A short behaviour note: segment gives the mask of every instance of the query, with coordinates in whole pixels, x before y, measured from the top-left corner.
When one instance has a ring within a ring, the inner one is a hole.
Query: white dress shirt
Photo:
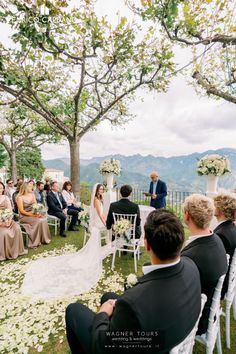
[[[153,183],[153,187],[152,185],[153,189],[152,190],[152,194],[156,194],[156,185],[157,187],[158,180],[154,182]]]
[[[210,233],[201,235],[198,235],[190,236],[188,240],[186,241],[185,246],[189,245],[190,243],[197,239],[209,236],[212,236],[213,234],[211,231]]]
[[[53,190],[53,192],[55,195],[60,205],[61,209],[63,209],[63,206],[59,197],[59,196],[58,192],[54,192]]]
[[[173,266],[179,263],[180,262],[180,258],[178,258],[175,262],[171,263],[163,264],[159,264],[147,265],[142,267],[143,274],[145,275],[155,270],[160,269],[161,269]]]

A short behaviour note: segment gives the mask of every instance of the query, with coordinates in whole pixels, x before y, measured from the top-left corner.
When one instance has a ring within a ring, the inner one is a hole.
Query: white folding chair
[[[218,354],[222,354],[221,338],[220,329],[220,317],[221,311],[220,304],[221,294],[223,283],[225,277],[224,273],[219,279],[216,287],[214,293],[211,305],[209,317],[208,324],[207,332],[201,335],[196,335],[195,340],[205,345],[206,347],[206,354],[212,354],[215,346],[216,341],[217,343],[217,352]]]
[[[65,222],[65,230],[67,231],[72,219],[72,216],[67,214],[67,216]]]
[[[235,294],[236,292],[236,248],[235,250],[232,259],[229,271],[228,288],[224,298],[225,304],[225,313],[223,310],[221,314],[225,316],[225,320],[226,340],[226,345],[229,350],[230,348],[230,312],[231,306],[236,296]]]
[[[207,296],[205,294],[201,294],[201,309],[197,320],[193,328],[186,338],[179,344],[170,350],[170,354],[192,354],[192,352],[195,340],[195,336],[198,328],[198,324],[202,313],[202,311],[207,300]]]
[[[137,257],[139,260],[139,257],[140,239],[136,239],[135,236],[137,214],[125,214],[111,213],[113,214],[114,224],[116,224],[118,220],[124,219],[129,220],[130,224],[130,231],[129,229],[130,234],[129,236],[130,240],[129,242],[125,241],[125,240],[118,236],[115,236],[114,247],[112,262],[112,269],[114,269],[116,253],[118,250],[120,256],[120,252],[129,252],[133,253],[134,257],[134,269],[136,273],[137,271]]]
[[[60,219],[59,219],[55,216],[48,214],[47,215],[47,219],[48,225],[54,227],[54,234],[57,235],[57,232],[59,228],[60,224]]]
[[[236,319],[236,290],[235,293],[233,304],[233,315],[235,321]]]
[[[21,229],[22,234],[25,238],[25,247],[27,247],[28,249],[29,237],[24,227],[20,222],[21,221],[16,222],[18,223]]]

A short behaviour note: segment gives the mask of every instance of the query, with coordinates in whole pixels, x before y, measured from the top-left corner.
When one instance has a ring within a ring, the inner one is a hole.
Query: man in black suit
[[[100,311],[96,314],[80,303],[70,304],[66,311],[66,324],[68,341],[73,354],[86,353],[100,354],[109,353],[113,354],[136,353],[168,353],[170,349],[181,342],[191,331],[199,315],[201,304],[201,291],[199,273],[195,264],[188,258],[184,257],[180,258],[180,251],[184,241],[184,229],[178,218],[169,211],[163,209],[150,212],[145,224],[145,247],[151,258],[151,265],[142,266],[144,275],[140,278],[135,286],[127,290],[123,295],[119,296],[113,293],[108,293],[102,296]],[[135,337],[142,343],[143,337],[151,339],[148,348],[139,344],[135,348]],[[134,347],[130,346],[129,343],[133,343]],[[126,340],[129,342],[127,347]]]
[[[62,237],[66,237],[65,230],[65,223],[67,216],[68,215],[72,215],[71,223],[70,224],[68,230],[71,231],[75,231],[74,227],[78,219],[78,212],[74,210],[67,209],[67,204],[64,199],[62,195],[59,191],[59,187],[58,183],[55,181],[51,183],[51,191],[49,192],[48,193],[46,197],[48,209],[48,214],[51,215],[55,216],[60,219],[60,234]]]
[[[213,201],[208,197],[198,194],[193,194],[185,199],[184,206],[184,220],[190,231],[191,235],[187,243],[187,246],[182,250],[181,255],[191,258],[197,266],[200,274],[202,293],[206,294],[207,300],[199,323],[198,334],[202,334],[206,332],[208,325],[208,321],[212,299],[216,286],[220,277],[227,272],[227,261],[225,249],[219,237],[210,231],[209,227],[214,214],[214,208]]]
[[[229,272],[230,266],[234,252],[236,248],[236,226],[234,222],[236,219],[236,198],[229,194],[220,194],[214,198],[215,210],[215,215],[219,223],[217,227],[216,227],[214,231],[219,237],[223,243],[227,254],[230,256],[229,264],[229,268],[224,281],[222,292],[222,298],[223,298],[228,288],[228,282]]]
[[[136,223],[135,234],[135,238],[140,238],[141,234],[141,230],[140,223],[141,223],[139,206],[136,204],[130,201],[129,198],[132,192],[132,187],[129,185],[123,185],[120,189],[120,193],[122,198],[117,202],[111,203],[108,213],[107,218],[106,225],[108,230],[112,229],[111,228],[114,223],[113,214],[111,213],[126,214],[137,214]]]
[[[149,189],[149,193],[143,193],[147,196],[151,196],[150,205],[151,206],[157,209],[161,208],[165,208],[166,206],[167,187],[165,182],[164,182],[158,178],[158,173],[155,171],[153,171],[150,175],[151,180]]]

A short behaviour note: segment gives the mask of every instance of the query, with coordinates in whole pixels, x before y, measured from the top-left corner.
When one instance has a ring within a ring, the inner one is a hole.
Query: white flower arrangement
[[[78,218],[80,221],[80,225],[84,227],[86,228],[84,229],[88,229],[89,228],[89,224],[90,216],[88,212],[89,211],[84,210],[80,212],[79,211]]]
[[[0,222],[6,222],[6,221],[11,219],[13,218],[13,214],[12,210],[8,209],[1,209],[0,212]]]
[[[198,175],[209,175],[211,174],[215,176],[221,176],[227,173],[231,173],[229,160],[227,157],[215,154],[216,155],[206,155],[199,160],[197,164],[197,171]]]
[[[117,220],[115,224],[113,225],[113,229],[115,236],[117,236],[124,239],[126,242],[130,242],[131,236],[130,230],[131,228],[131,224],[129,220],[122,218],[118,220]]]
[[[126,290],[130,288],[131,288],[138,283],[138,279],[136,275],[132,273],[131,274],[130,273],[126,279],[125,286],[125,288]]]
[[[120,162],[121,161],[117,160],[111,158],[111,159],[104,160],[100,165],[99,168],[99,173],[103,175],[105,174],[112,173],[117,176],[120,175],[121,171],[121,167]]]
[[[39,203],[34,203],[32,206],[32,213],[34,214],[38,214],[45,215],[47,211],[46,210],[45,206],[43,204]]]

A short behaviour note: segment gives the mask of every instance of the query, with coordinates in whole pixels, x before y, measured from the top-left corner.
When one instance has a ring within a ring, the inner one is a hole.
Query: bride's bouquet
[[[111,158],[111,159],[104,160],[100,165],[99,168],[99,173],[103,175],[105,174],[112,173],[115,175],[120,175],[121,171],[121,167],[120,162],[121,161],[117,160]]]
[[[80,225],[84,227],[86,228],[84,229],[88,230],[89,226],[89,222],[90,218],[89,212],[85,210],[84,210],[80,212],[79,211],[78,218],[80,221]]]
[[[198,175],[208,175],[221,176],[227,173],[231,173],[230,167],[230,163],[227,157],[219,155],[206,155],[199,160],[197,164],[197,171]]]
[[[129,243],[131,238],[131,224],[129,220],[122,218],[118,220],[117,220],[115,224],[113,225],[113,229],[115,236],[119,237],[125,241],[125,242]]]
[[[13,214],[12,210],[8,209],[0,209],[0,222],[2,223],[8,221],[9,221],[13,218]]]
[[[46,215],[47,211],[44,205],[40,203],[34,203],[32,206],[32,213],[35,214],[39,214],[43,216]]]

